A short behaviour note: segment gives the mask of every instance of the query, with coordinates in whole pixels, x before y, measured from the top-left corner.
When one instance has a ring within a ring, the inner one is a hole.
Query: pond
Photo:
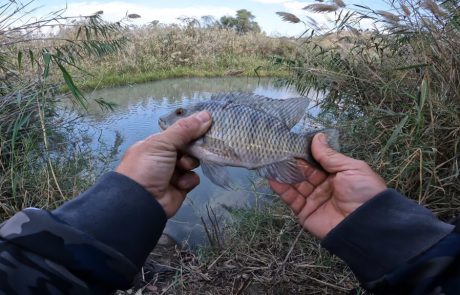
[[[244,78],[231,77],[233,78],[185,78],[164,80],[142,84],[99,90],[86,95],[90,98],[97,98],[102,97],[117,104],[113,111],[103,111],[95,106],[91,106],[89,114],[86,114],[81,124],[91,135],[90,144],[95,153],[103,146],[111,145],[121,137],[121,144],[110,168],[114,168],[127,148],[135,142],[160,131],[158,124],[158,118],[165,113],[182,105],[209,98],[212,93],[236,91],[249,92],[277,99],[282,99],[298,96],[297,92],[291,87],[276,86],[275,80],[270,79]],[[197,171],[201,179],[200,185],[189,194],[184,204],[174,218],[168,221],[165,232],[178,242],[184,242],[193,247],[207,241],[201,217],[209,223],[207,208],[212,208],[211,216],[215,216],[221,223],[227,212],[227,208],[253,206],[258,202],[266,199],[270,192],[264,183],[252,173],[244,169],[236,168],[228,168],[238,187],[236,191],[228,191],[213,184],[204,176],[199,167]]]

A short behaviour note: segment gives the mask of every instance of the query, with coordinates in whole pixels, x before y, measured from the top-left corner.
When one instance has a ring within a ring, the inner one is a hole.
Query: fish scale
[[[277,100],[253,94],[233,93],[213,95],[210,100],[200,102],[185,108],[179,108],[159,119],[160,128],[165,129],[181,118],[191,115],[196,112],[207,110],[211,115],[213,122],[207,133],[188,148],[187,152],[199,159],[204,174],[216,184],[225,188],[231,188],[228,172],[223,167],[228,166],[243,167],[256,170],[263,177],[286,183],[297,183],[303,181],[303,174],[298,170],[296,158],[304,159],[312,165],[318,168],[318,164],[311,155],[310,147],[313,136],[319,132],[327,133],[330,146],[338,150],[338,131],[334,129],[327,129],[297,133],[291,132],[292,127],[300,120],[305,113],[308,106],[308,98],[295,98],[283,100]]]

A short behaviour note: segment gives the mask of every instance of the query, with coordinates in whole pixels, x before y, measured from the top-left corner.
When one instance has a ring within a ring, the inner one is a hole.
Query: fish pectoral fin
[[[302,173],[299,169],[297,165],[296,159],[292,158],[287,160],[282,161],[263,166],[257,169],[257,173],[262,177],[279,182],[284,183],[288,183],[292,184],[295,183],[299,183],[305,180],[305,179]]]
[[[213,183],[227,190],[231,190],[232,188],[230,180],[230,176],[228,172],[225,168],[225,166],[219,164],[214,162],[208,161],[204,161],[202,160],[200,164],[203,172],[206,177],[210,179]]]

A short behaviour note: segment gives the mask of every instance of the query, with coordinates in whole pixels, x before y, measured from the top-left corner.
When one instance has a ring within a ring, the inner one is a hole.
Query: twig
[[[228,250],[226,250],[216,258],[207,268],[209,271],[216,263]]]
[[[301,229],[297,235],[295,239],[284,260],[282,263],[281,267],[284,268],[284,266],[289,258],[292,252],[300,237],[304,231],[302,227]]]
[[[349,289],[332,284],[321,280],[304,274],[306,277],[314,281],[319,283],[330,287],[338,290],[345,291],[349,291]]]

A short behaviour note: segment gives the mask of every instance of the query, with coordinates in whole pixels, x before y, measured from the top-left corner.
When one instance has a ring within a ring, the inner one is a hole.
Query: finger
[[[187,192],[191,190],[197,186],[200,182],[199,176],[194,172],[190,171],[188,171],[181,173],[175,171],[171,179],[170,183],[179,190],[182,190]]]
[[[159,200],[158,200],[160,204],[164,209],[165,212],[168,218],[169,218],[173,217],[181,206],[185,199],[187,195],[187,191],[183,190],[180,190],[174,187],[170,187],[165,197]]]
[[[178,160],[176,164],[176,167],[182,170],[192,170],[198,167],[199,165],[199,161],[191,156],[183,155]]]
[[[206,111],[202,111],[194,114],[193,115],[179,120],[172,125],[160,134],[178,150],[183,148],[192,141],[205,134],[211,125],[211,118],[210,114]]]
[[[291,185],[283,183],[278,182],[274,180],[268,180],[268,182],[273,191],[277,194],[280,195],[284,194],[286,191],[290,189]]]
[[[315,187],[310,182],[306,181],[296,184],[294,184],[294,186],[298,192],[304,196],[305,197],[307,197],[314,191]]]
[[[268,180],[270,185],[275,192],[277,192],[280,197],[292,210],[296,215],[299,213],[305,204],[306,200],[304,196],[297,191],[296,188],[291,185],[277,182],[272,180]]]
[[[332,188],[331,184],[326,181],[318,186],[309,196],[306,200],[305,204],[298,214],[299,222],[303,225],[307,219],[319,208],[326,202],[331,198],[332,192]]]
[[[336,173],[342,171],[351,169],[354,165],[357,160],[346,156],[336,151],[330,147],[327,143],[327,139],[326,135],[322,133],[318,133],[313,139],[312,146],[312,152],[315,159],[319,162],[323,169],[330,173]]]
[[[302,172],[305,179],[307,181],[314,186],[317,186],[321,183],[326,179],[328,175],[325,172],[315,168],[307,163],[306,161],[302,160],[299,159],[297,163],[300,170]]]

